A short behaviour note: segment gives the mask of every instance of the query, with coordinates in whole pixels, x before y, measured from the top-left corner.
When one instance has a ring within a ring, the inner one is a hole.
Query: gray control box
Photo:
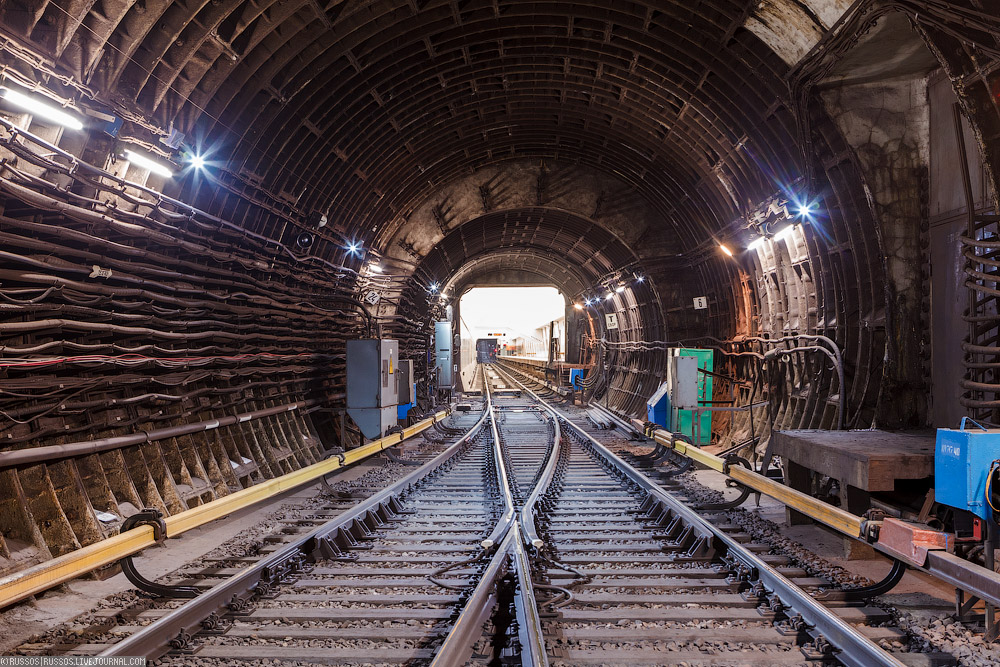
[[[396,425],[396,409],[399,393],[398,342],[393,340],[362,339],[347,341],[347,411],[365,437],[375,439],[383,436],[389,427]]]
[[[693,409],[698,407],[698,388],[697,383],[698,361],[695,356],[670,356],[667,370],[667,381],[671,402],[671,408],[676,409]]]

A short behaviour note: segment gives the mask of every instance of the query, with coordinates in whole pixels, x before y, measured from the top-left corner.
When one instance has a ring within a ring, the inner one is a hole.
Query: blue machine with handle
[[[938,429],[935,450],[935,500],[939,503],[970,512],[982,519],[989,519],[992,511],[987,500],[987,488],[991,477],[1000,461],[1000,429],[987,429],[970,419],[963,417],[960,429]],[[976,428],[969,430],[965,429],[967,421],[973,423]],[[995,498],[996,490],[990,489]]]

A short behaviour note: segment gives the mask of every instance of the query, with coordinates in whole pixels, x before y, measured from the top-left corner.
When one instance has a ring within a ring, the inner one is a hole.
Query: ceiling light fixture
[[[726,255],[730,257],[733,257],[733,253],[731,249],[726,246],[725,244],[719,244],[719,249]]]
[[[767,239],[763,236],[760,236],[752,241],[747,247],[748,250],[754,250],[762,246]]]
[[[584,306],[579,303],[574,303],[573,305],[576,310],[582,310]],[[588,304],[589,306],[589,301]]]
[[[168,178],[173,177],[173,171],[165,165],[147,156],[129,149],[124,151],[127,160],[134,165],[146,169],[150,172]]]
[[[0,95],[10,103],[26,111],[33,116],[45,119],[67,128],[75,130],[83,129],[83,123],[76,117],[40,100],[35,97],[23,94],[10,88],[0,88]]]
[[[620,293],[621,293],[625,290],[625,286],[624,285],[620,285],[615,288],[615,292]]]

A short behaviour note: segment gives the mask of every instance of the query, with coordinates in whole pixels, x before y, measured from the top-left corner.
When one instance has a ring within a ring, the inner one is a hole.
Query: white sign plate
[[[613,313],[605,314],[606,324],[607,329],[612,330],[618,329],[617,315]]]
[[[378,303],[380,299],[380,295],[375,291],[369,291],[365,296],[365,301],[370,304],[374,305]]]
[[[696,297],[693,299],[694,309],[707,309],[708,307],[707,301],[707,297],[702,296],[700,297]]]

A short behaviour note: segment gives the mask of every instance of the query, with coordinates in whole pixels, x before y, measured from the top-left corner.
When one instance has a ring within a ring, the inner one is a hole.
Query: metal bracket
[[[164,585],[148,580],[139,573],[133,561],[133,555],[122,557],[119,563],[126,578],[137,588],[143,591],[159,597],[172,598],[193,598],[201,593],[197,587]],[[166,527],[161,511],[154,508],[146,508],[141,511],[125,519],[120,529],[122,533],[137,527],[147,525],[153,528],[155,542],[160,543],[166,539]]]

